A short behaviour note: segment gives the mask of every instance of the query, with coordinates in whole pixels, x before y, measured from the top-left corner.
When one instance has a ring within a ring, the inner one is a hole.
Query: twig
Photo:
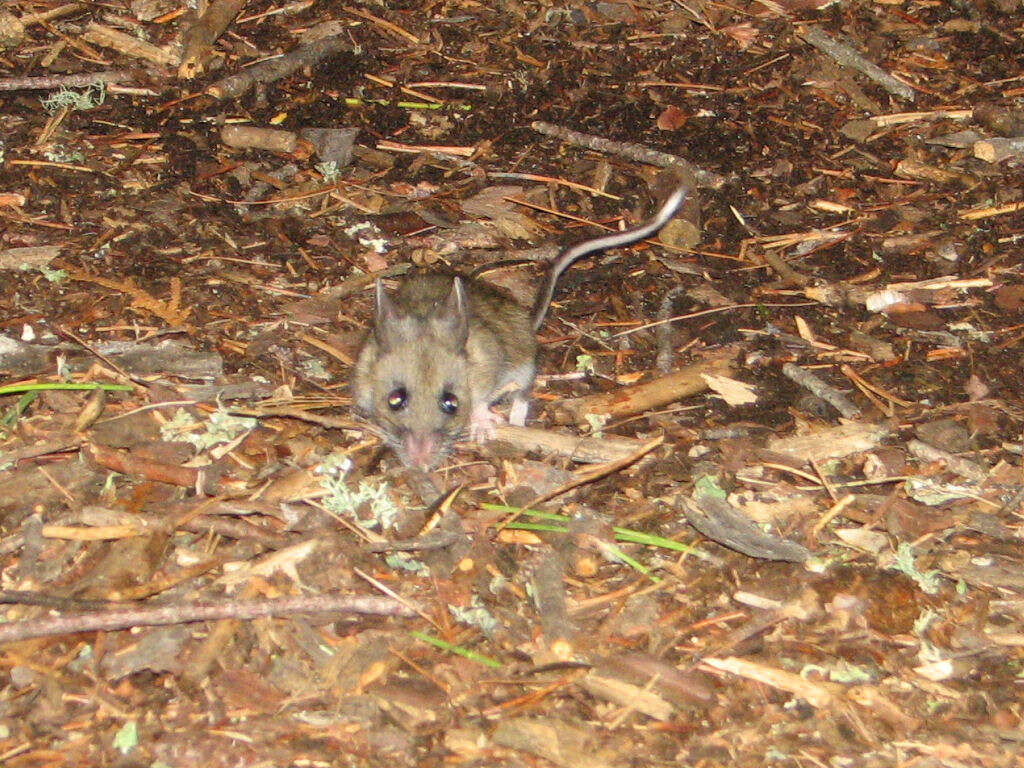
[[[878,66],[866,59],[850,46],[832,39],[818,27],[808,26],[797,32],[804,40],[836,61],[840,65],[854,70],[864,75],[892,94],[907,101],[914,101],[916,94],[910,86],[894,77]]]
[[[206,92],[215,98],[221,99],[239,97],[257,84],[274,82],[288,76],[304,67],[311,67],[321,60],[337,53],[351,50],[351,46],[347,39],[340,36],[334,36],[321,39],[276,58],[260,62],[234,75],[224,78],[210,86]]]
[[[541,121],[534,121],[530,126],[537,132],[548,135],[568,143],[598,151],[621,156],[635,161],[667,168],[677,168],[692,176],[700,187],[719,188],[725,181],[722,176],[702,169],[675,155],[651,149],[635,143],[620,142],[582,133],[566,128]]]
[[[215,601],[187,603],[150,608],[140,608],[104,611],[63,617],[50,617],[0,624],[0,643],[13,642],[34,638],[94,631],[109,631],[144,626],[170,625],[231,618],[249,620],[262,617],[317,613],[334,613],[413,617],[416,613],[395,599],[376,596],[320,595],[258,600],[226,599]]]
[[[85,87],[100,83],[109,83],[122,82],[132,79],[131,73],[125,70],[106,70],[92,73],[88,72],[60,75],[15,77],[0,79],[0,92],[5,92],[21,90],[52,90],[62,88],[78,88]]]
[[[833,406],[843,417],[851,419],[859,417],[861,413],[860,409],[855,405],[839,391],[812,373],[792,363],[786,363],[782,369],[783,374],[799,385],[803,387],[819,398]]]

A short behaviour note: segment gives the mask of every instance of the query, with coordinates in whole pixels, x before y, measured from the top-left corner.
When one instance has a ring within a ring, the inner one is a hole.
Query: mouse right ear
[[[391,297],[385,289],[382,281],[378,278],[375,282],[375,311],[374,334],[379,345],[386,346],[389,335],[389,331],[393,326],[397,317],[397,311]]]

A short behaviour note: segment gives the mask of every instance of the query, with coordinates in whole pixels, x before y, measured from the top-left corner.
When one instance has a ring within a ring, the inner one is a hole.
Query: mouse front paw
[[[470,439],[478,443],[483,443],[495,437],[495,426],[506,422],[503,416],[490,410],[486,404],[474,406],[470,417],[469,428]]]

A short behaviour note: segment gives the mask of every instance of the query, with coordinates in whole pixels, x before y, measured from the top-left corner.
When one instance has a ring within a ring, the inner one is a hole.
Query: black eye
[[[458,398],[450,392],[446,391],[441,394],[439,401],[440,408],[445,414],[452,415],[456,413],[459,407]]]
[[[405,387],[397,387],[387,395],[386,402],[389,408],[393,411],[398,411],[406,406],[408,399],[408,393]]]

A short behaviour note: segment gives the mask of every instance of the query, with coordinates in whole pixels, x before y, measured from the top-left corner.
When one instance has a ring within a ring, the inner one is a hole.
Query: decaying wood
[[[351,45],[347,37],[336,36],[321,39],[303,46],[279,57],[267,60],[249,67],[238,73],[219,80],[207,89],[208,94],[219,99],[237,98],[256,85],[271,83],[293,74],[303,67],[311,67],[323,59],[341,52],[351,50]]]
[[[182,34],[183,50],[178,75],[184,79],[191,79],[202,73],[204,64],[214,43],[238,14],[248,0],[214,0],[207,7],[205,13]]]
[[[631,711],[636,711],[655,720],[662,721],[670,721],[676,709],[660,695],[643,687],[612,678],[599,675],[592,672],[583,677],[578,683],[581,687],[596,698],[612,702]]]
[[[841,689],[838,685],[832,684],[816,683],[805,679],[801,675],[736,657],[716,658],[707,656],[700,665],[711,670],[726,672],[744,677],[787,692],[802,699],[815,708],[829,707],[835,704],[837,694]]]
[[[321,595],[257,600],[225,599],[216,601],[186,602],[170,605],[99,611],[77,615],[13,621],[0,625],[0,643],[16,642],[33,638],[97,631],[111,631],[136,627],[178,624],[223,619],[238,619],[249,620],[262,617],[318,613],[357,614],[402,617],[413,617],[416,613],[402,603],[389,597],[338,595]]]
[[[1024,137],[1004,138],[997,137],[974,142],[973,151],[975,157],[990,163],[998,163],[1010,158],[1018,157],[1024,154]]]
[[[241,489],[236,484],[221,477],[223,470],[215,467],[197,468],[165,464],[142,459],[127,452],[115,450],[91,443],[84,451],[86,456],[100,466],[119,473],[148,479],[186,488],[201,488],[204,493],[211,495],[218,495]]]
[[[702,361],[685,367],[671,374],[640,384],[620,388],[612,392],[565,401],[558,404],[557,411],[568,414],[569,418],[579,424],[587,425],[589,416],[607,416],[611,421],[624,418],[658,408],[706,390],[708,386],[703,376],[707,374],[727,375],[735,369],[732,362],[736,349],[725,349]]]
[[[13,47],[22,42],[26,35],[26,30],[29,26],[46,22],[74,13],[82,8],[78,2],[73,2],[37,13],[24,14],[20,17],[10,13],[0,11],[0,50]],[[14,3],[4,4],[13,7]]]

